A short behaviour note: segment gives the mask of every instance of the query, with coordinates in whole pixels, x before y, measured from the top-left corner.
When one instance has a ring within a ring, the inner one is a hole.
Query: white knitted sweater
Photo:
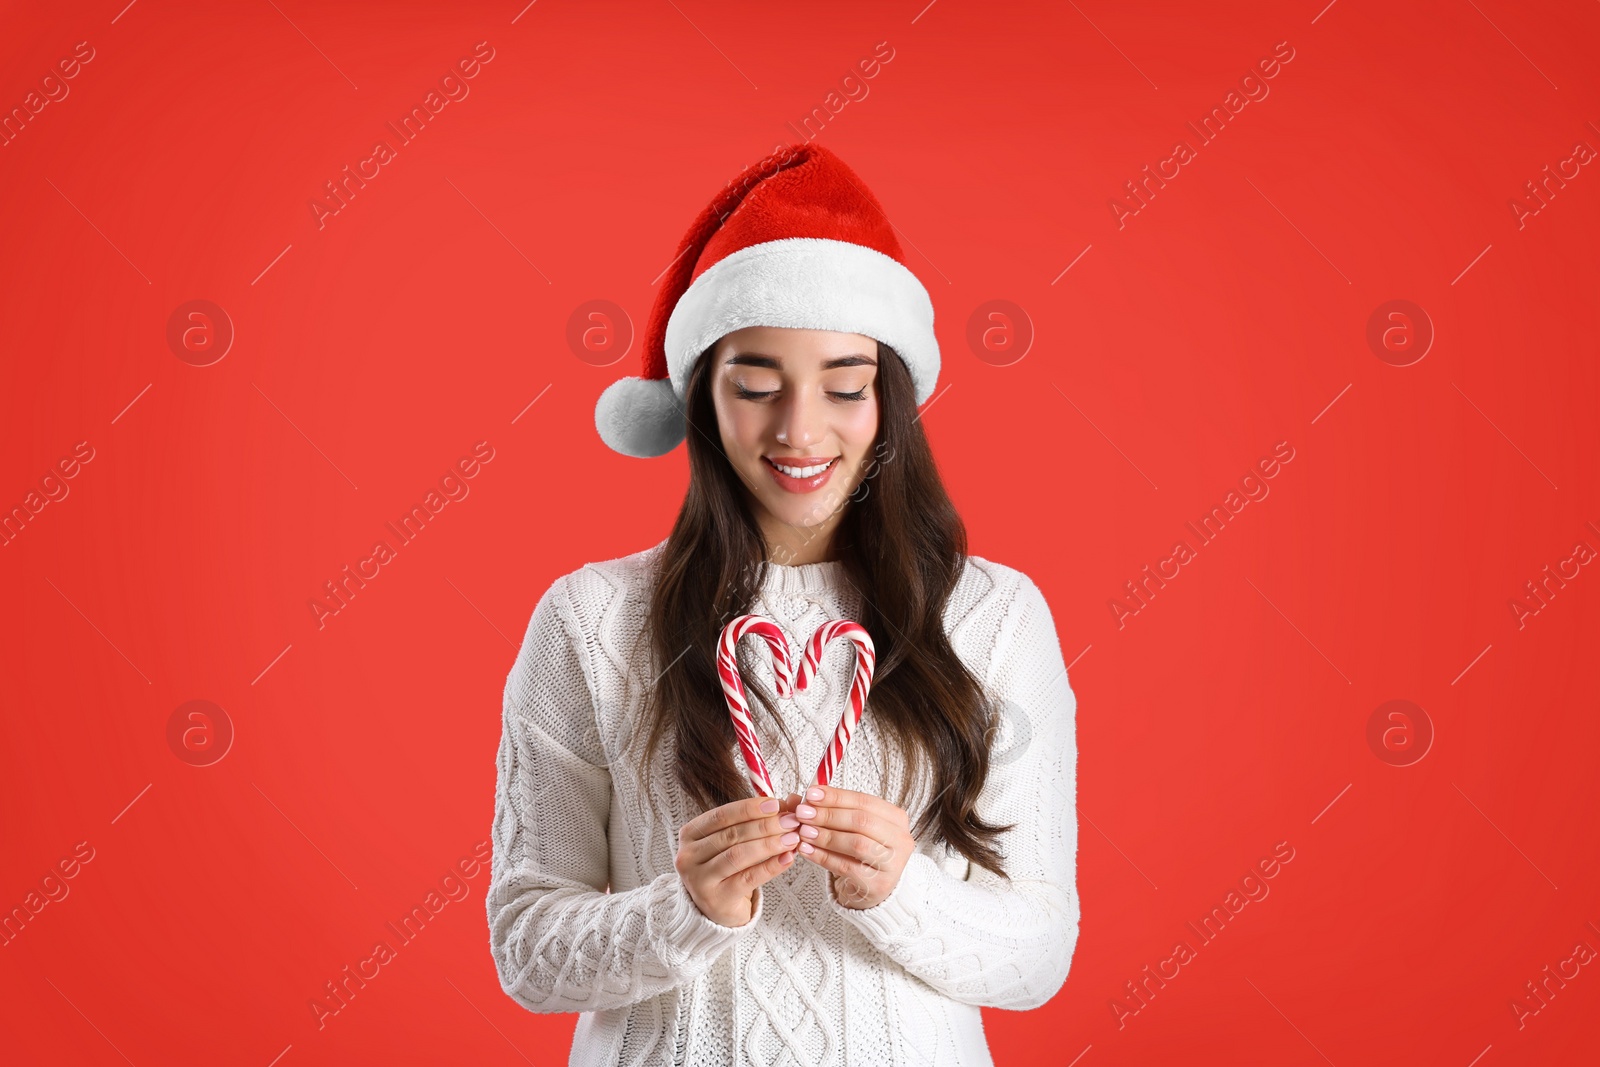
[[[989,821],[1018,825],[999,839],[1009,884],[946,846],[919,843],[891,896],[868,909],[848,909],[833,899],[828,872],[803,856],[759,890],[754,918],[742,927],[725,927],[701,914],[674,868],[679,827],[697,815],[667,764],[672,734],[660,745],[645,796],[637,744],[648,727],[639,716],[642,693],[658,674],[643,636],[651,570],[662,545],[590,566],[559,577],[539,600],[505,687],[487,911],[491,951],[504,992],[532,1012],[579,1012],[569,1065],[826,1066],[991,1065],[979,1007],[1025,1010],[1045,1004],[1064,984],[1078,936],[1075,703],[1048,605],[1034,583],[1019,571],[970,555],[945,617],[953,646],[974,674],[1004,700],[1005,717],[978,810]],[[798,761],[752,700],[762,749],[779,794],[802,791],[839,722],[853,669],[853,649],[836,640],[808,690],[775,703],[800,751]],[[754,612],[772,618],[788,636],[795,661],[817,625],[829,618],[858,618],[859,598],[837,561],[790,566],[772,564]],[[895,800],[904,768],[885,766],[892,748],[876,729],[870,701],[832,784]],[[743,676],[770,694],[775,684],[764,643],[741,641]],[[907,807],[913,827],[928,798],[924,784]]]

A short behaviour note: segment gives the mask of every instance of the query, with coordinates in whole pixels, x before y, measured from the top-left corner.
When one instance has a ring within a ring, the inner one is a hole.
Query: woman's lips
[[[794,469],[814,466],[827,461],[827,469],[814,476],[802,479],[793,477],[778,470],[772,458],[763,456],[763,461],[774,479],[780,487],[787,491],[795,493],[810,493],[820,488],[829,480],[840,458],[836,456],[825,460],[821,457],[794,459],[780,457],[783,465]]]

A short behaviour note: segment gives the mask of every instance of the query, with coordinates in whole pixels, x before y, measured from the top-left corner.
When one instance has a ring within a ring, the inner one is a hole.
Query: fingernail
[[[761,811],[765,813],[773,813],[779,810],[779,802],[775,799],[770,798],[761,802],[759,806]]]
[[[802,818],[811,818],[815,817],[817,813],[816,809],[806,804],[799,804],[796,810],[796,814]]]
[[[799,824],[797,817],[792,813],[784,813],[780,818],[780,826],[785,829],[795,829]]]
[[[808,838],[816,838],[818,835],[818,830],[816,827],[807,825],[800,828],[799,833]]]
[[[806,793],[806,798],[813,801],[819,801],[823,799],[824,795],[824,790],[819,786],[811,786]]]
[[[792,845],[800,839],[796,833],[791,832],[783,835],[780,839],[780,844],[787,845]]]
[[[808,842],[801,841],[800,848],[802,852],[809,854],[815,851],[814,847]]]

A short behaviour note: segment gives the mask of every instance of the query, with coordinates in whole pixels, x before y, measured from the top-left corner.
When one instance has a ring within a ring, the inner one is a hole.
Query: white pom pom
[[[638,377],[625,377],[613,382],[598,397],[595,412],[595,425],[602,439],[610,448],[622,454],[640,458],[656,457],[671,451],[685,437],[686,425],[683,410],[669,379],[649,379]]]

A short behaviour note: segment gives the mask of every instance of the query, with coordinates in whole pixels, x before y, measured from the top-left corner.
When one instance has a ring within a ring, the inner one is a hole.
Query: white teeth
[[[786,466],[774,462],[773,466],[783,473],[791,477],[800,479],[812,477],[826,471],[832,462],[831,460],[823,464],[799,468]]]

